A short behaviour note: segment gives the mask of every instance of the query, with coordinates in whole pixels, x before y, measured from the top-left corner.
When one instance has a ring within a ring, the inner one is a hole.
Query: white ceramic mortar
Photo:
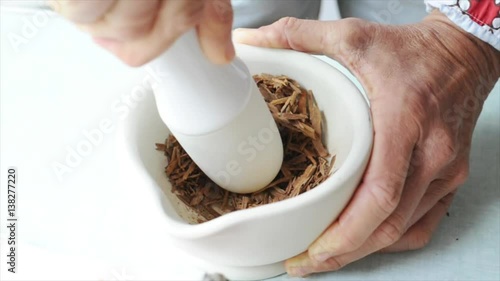
[[[304,251],[338,216],[349,200],[360,181],[369,159],[373,138],[373,132],[369,108],[363,96],[349,79],[332,66],[308,54],[285,50],[273,50],[241,45],[237,45],[237,54],[246,64],[252,74],[266,73],[291,77],[312,91],[324,118],[325,143],[331,155],[336,155],[334,171],[326,181],[312,190],[293,198],[267,205],[231,213],[201,224],[196,224],[196,215],[186,207],[170,192],[171,186],[164,172],[166,157],[154,149],[154,144],[165,140],[169,132],[160,117],[152,94],[148,95],[140,105],[119,127],[118,148],[123,158],[122,168],[128,183],[139,185],[145,196],[154,196],[159,207],[156,224],[163,224],[167,235],[207,271],[224,273],[229,279],[248,280],[263,279],[284,273],[283,261]]]

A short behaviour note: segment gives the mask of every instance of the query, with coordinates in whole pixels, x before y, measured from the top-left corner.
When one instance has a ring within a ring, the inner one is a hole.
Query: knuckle
[[[363,242],[346,232],[344,225],[343,227],[340,220],[334,226],[329,228],[312,244],[315,249],[321,249],[321,251],[316,250],[315,253],[320,252],[349,252],[353,250],[358,248]],[[334,243],[331,242],[334,241]]]
[[[339,248],[335,250],[342,252],[349,252],[354,250],[360,247],[362,243],[363,242],[358,240],[360,239],[354,239],[354,238],[350,236],[345,234],[344,232],[340,232],[338,236],[339,242]]]
[[[450,180],[442,179],[437,179],[432,182],[429,187],[425,193],[425,198],[439,198],[446,194],[450,192],[454,189],[451,185],[449,181]],[[426,199],[421,199],[424,200]]]
[[[396,219],[396,216],[392,216],[394,217],[384,221],[380,227],[374,233],[376,241],[383,247],[391,245],[400,239],[404,233],[404,227],[403,223],[399,222],[401,219]]]
[[[451,159],[455,159],[458,154],[457,143],[457,137],[455,133],[450,129],[446,128],[448,129],[445,129],[439,130],[439,134],[435,134],[436,138],[436,140],[442,149],[441,152],[443,156],[449,160]]]
[[[284,30],[294,30],[298,28],[299,25],[300,27],[300,21],[298,18],[292,17],[282,17],[278,22],[278,24],[283,25]]]
[[[268,29],[272,31],[272,36],[279,41],[280,45],[288,46],[293,49],[297,48],[294,38],[292,38],[293,36],[300,27],[302,22],[300,19],[292,17],[284,17],[280,19],[273,25],[266,27],[266,26],[259,28],[264,30]]]
[[[327,263],[328,270],[337,270],[345,266],[346,264],[338,258],[337,257],[333,257],[327,260],[326,261],[326,265]]]
[[[399,203],[401,196],[402,188],[399,188],[403,185],[399,181],[394,181],[395,184],[392,184],[384,182],[375,182],[369,190],[371,195],[374,199],[376,203],[378,208],[379,214],[381,218],[385,218],[389,216],[396,208]]]
[[[425,159],[432,159],[432,164],[429,165],[431,169],[441,169],[450,165],[458,156],[460,152],[460,147],[457,142],[457,138],[455,134],[449,129],[445,128],[441,128],[434,131],[431,137],[426,140],[423,146],[426,151]]]
[[[287,17],[280,19],[280,24],[282,24],[283,28],[283,33],[289,45],[293,47],[293,46],[289,44],[292,43],[293,44],[289,37],[289,34],[295,34],[295,33],[300,27],[302,21],[294,17]]]
[[[324,235],[322,236],[313,243],[317,244],[313,246],[315,246],[319,249],[322,249],[322,251],[330,251],[328,250],[332,247],[331,246],[328,241],[328,238],[326,238],[326,240]],[[326,235],[330,234],[328,232],[324,234]]]

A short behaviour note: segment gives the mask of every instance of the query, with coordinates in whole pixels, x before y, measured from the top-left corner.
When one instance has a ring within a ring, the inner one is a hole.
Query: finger
[[[303,253],[290,259],[285,262],[285,267],[288,275],[295,277],[303,277],[312,273],[325,272],[335,270],[339,268],[339,266],[334,259],[330,259],[319,263],[311,259],[307,252]]]
[[[114,4],[119,1],[113,0],[52,0],[47,3],[58,13],[70,20],[77,23],[89,23],[94,22],[101,18],[107,11],[111,9]]]
[[[375,134],[372,155],[361,184],[355,193],[351,201],[334,224],[327,229],[309,248],[309,255],[319,262],[324,261],[332,256],[350,252],[360,247],[382,222],[388,218],[398,206],[406,179],[412,153],[415,144],[413,140],[418,138],[407,128],[405,133],[401,134],[402,130],[392,124],[399,124],[406,127],[405,122],[392,116],[403,116],[395,111],[398,106],[394,106],[378,113],[375,106],[374,111],[374,128]]]
[[[435,231],[439,223],[446,213],[453,199],[453,193],[440,200],[438,204],[431,209],[418,223],[411,227],[405,235],[397,242],[388,247],[384,248],[379,252],[394,252],[421,248],[429,242],[433,232]],[[351,262],[365,257],[372,247],[371,243],[369,241],[357,250],[338,256],[330,258],[320,264],[309,258],[308,254],[304,253],[287,261],[286,264],[287,272],[293,276],[303,276],[314,273],[338,270]]]
[[[327,43],[337,41],[339,32],[334,32],[337,26],[336,22],[324,22],[308,20],[303,20],[287,17],[279,20],[273,24],[256,29],[251,29],[241,28],[237,29],[233,32],[234,40],[240,43],[264,47],[292,49],[299,51],[315,53],[327,53],[326,49],[330,47]]]
[[[440,200],[421,220],[411,227],[405,235],[398,241],[390,246],[379,251],[382,252],[392,252],[417,249],[423,247],[429,242],[433,232],[435,231],[439,223],[446,213],[453,199],[453,194],[449,194]],[[324,272],[337,270],[354,261],[361,259],[371,253],[374,247],[373,241],[369,241],[357,250],[338,256],[332,257],[322,262],[318,262],[310,258],[309,254],[306,252],[288,260],[285,264],[288,274],[292,276],[305,276],[312,273]]]
[[[455,191],[459,185],[462,185],[467,179],[469,171],[469,164],[468,149],[462,150],[460,146],[450,145],[456,137],[442,129],[438,129],[431,132],[428,138],[423,143],[423,151],[427,151],[427,155],[423,157],[422,161],[418,161],[418,165],[427,167],[428,169],[438,171],[433,177],[435,180],[430,184],[422,198],[419,202],[419,204],[408,223],[407,227],[410,227],[429,211],[442,198],[448,194]]]
[[[149,33],[139,39],[128,41],[122,44],[113,44],[107,47],[109,50],[126,63],[132,66],[139,66],[149,61],[158,56],[171,46],[177,38],[190,29],[195,27],[202,18],[205,1],[160,1],[160,7],[153,27]]]
[[[85,31],[91,34],[94,38],[101,39],[113,39],[117,41],[126,41],[136,39],[145,35],[150,32],[154,24],[158,10],[160,6],[160,1],[156,0],[145,0],[141,1],[120,1],[100,19],[92,23],[79,26]]]
[[[349,66],[354,56],[348,55],[354,51],[359,53],[372,43],[369,39],[376,30],[377,26],[363,20],[351,18],[334,21],[326,21],[304,20],[287,17],[280,20],[270,25],[256,29],[238,29],[233,32],[233,37],[236,42],[258,46],[272,48],[279,48],[292,49],[298,51],[317,54],[323,54],[338,60],[345,65]]]
[[[408,223],[418,204],[430,182],[431,172],[420,166],[412,175],[407,178],[400,200],[393,212],[382,222],[378,226],[375,222],[369,227],[375,227],[374,230],[364,230],[364,237],[354,242],[359,244],[343,246],[343,250],[328,251],[319,259],[315,258],[314,256],[318,250],[314,249],[314,244],[310,247],[309,254],[318,261],[328,259],[332,257],[341,255],[343,257],[334,259],[337,266],[343,266],[379,250],[380,249],[394,243],[400,239],[406,231]],[[323,243],[323,249],[319,250],[324,252],[324,248],[329,246]],[[351,251],[351,253],[345,255],[343,254]],[[352,234],[343,234],[347,236]]]
[[[307,252],[304,252],[290,259],[285,262],[285,267],[288,274],[289,275],[295,277],[302,277],[312,272],[316,272],[314,270],[314,264],[312,260],[310,258]]]
[[[429,243],[433,233],[437,228],[440,222],[447,212],[453,200],[454,193],[450,193],[438,201],[419,221],[415,223],[399,241],[381,250],[381,252],[394,252],[419,249],[425,246]]]
[[[228,63],[235,57],[235,51],[231,37],[233,14],[230,0],[209,0],[206,4],[203,18],[198,26],[198,34],[200,46],[207,57],[214,63]]]
[[[393,244],[399,240],[411,225],[416,221],[415,214],[420,217],[425,209],[425,213],[436,204],[437,200],[442,198],[452,190],[440,189],[435,185],[443,182],[434,182],[434,186],[430,186],[433,179],[439,176],[449,177],[451,176],[446,174],[453,174],[454,180],[450,183],[454,184],[459,182],[456,181],[464,180],[464,177],[456,176],[457,164],[450,164],[448,155],[435,150],[435,143],[431,141],[424,141],[415,146],[402,195],[394,211],[373,232],[366,240],[361,247],[352,254],[337,260],[338,263],[347,264],[387,246]],[[354,241],[351,238],[351,248],[344,246],[345,250],[322,255],[320,261],[332,256],[353,251],[358,244],[353,244],[362,240]],[[309,250],[309,254],[313,256],[328,247],[327,242],[312,244]],[[374,116],[379,118],[380,114],[377,114],[378,105],[375,101],[374,108]],[[464,161],[456,161],[456,163],[467,163]],[[449,173],[450,169],[456,173]],[[314,249],[319,246],[320,250]],[[342,219],[342,214],[339,223],[339,225]],[[438,192],[437,197],[435,192]]]
[[[461,185],[466,182],[469,172],[469,160],[467,156],[454,159],[451,163],[447,163],[446,167],[436,176],[438,179],[433,181],[430,185],[420,202],[412,217],[408,223],[408,227],[420,220],[427,212],[437,204],[437,202],[450,193],[454,193],[458,188]]]
[[[448,180],[438,179],[432,182],[424,195],[420,201],[418,206],[412,216],[408,222],[408,227],[412,226],[418,221],[426,214],[444,197],[455,190],[457,188],[452,186]]]

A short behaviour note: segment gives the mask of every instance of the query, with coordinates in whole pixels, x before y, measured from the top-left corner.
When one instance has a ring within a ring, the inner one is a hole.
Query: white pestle
[[[235,58],[229,65],[217,65],[209,62],[202,52],[197,39],[194,29],[179,38],[167,51],[148,64],[156,74],[158,80],[153,89],[158,110],[161,118],[188,154],[204,173],[222,188],[237,193],[250,193],[260,190],[272,181],[279,172],[283,159],[283,150],[282,141],[276,124],[247,67],[239,58]]]

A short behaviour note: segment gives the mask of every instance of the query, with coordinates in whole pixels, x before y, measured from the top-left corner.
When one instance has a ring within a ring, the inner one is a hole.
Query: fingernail
[[[321,252],[323,253],[315,254],[311,257],[316,261],[319,262],[323,262],[327,260],[328,259],[333,256],[331,253],[327,252]]]
[[[288,269],[288,275],[292,276],[293,277],[302,277],[312,272],[312,269],[309,267],[293,267]]]

